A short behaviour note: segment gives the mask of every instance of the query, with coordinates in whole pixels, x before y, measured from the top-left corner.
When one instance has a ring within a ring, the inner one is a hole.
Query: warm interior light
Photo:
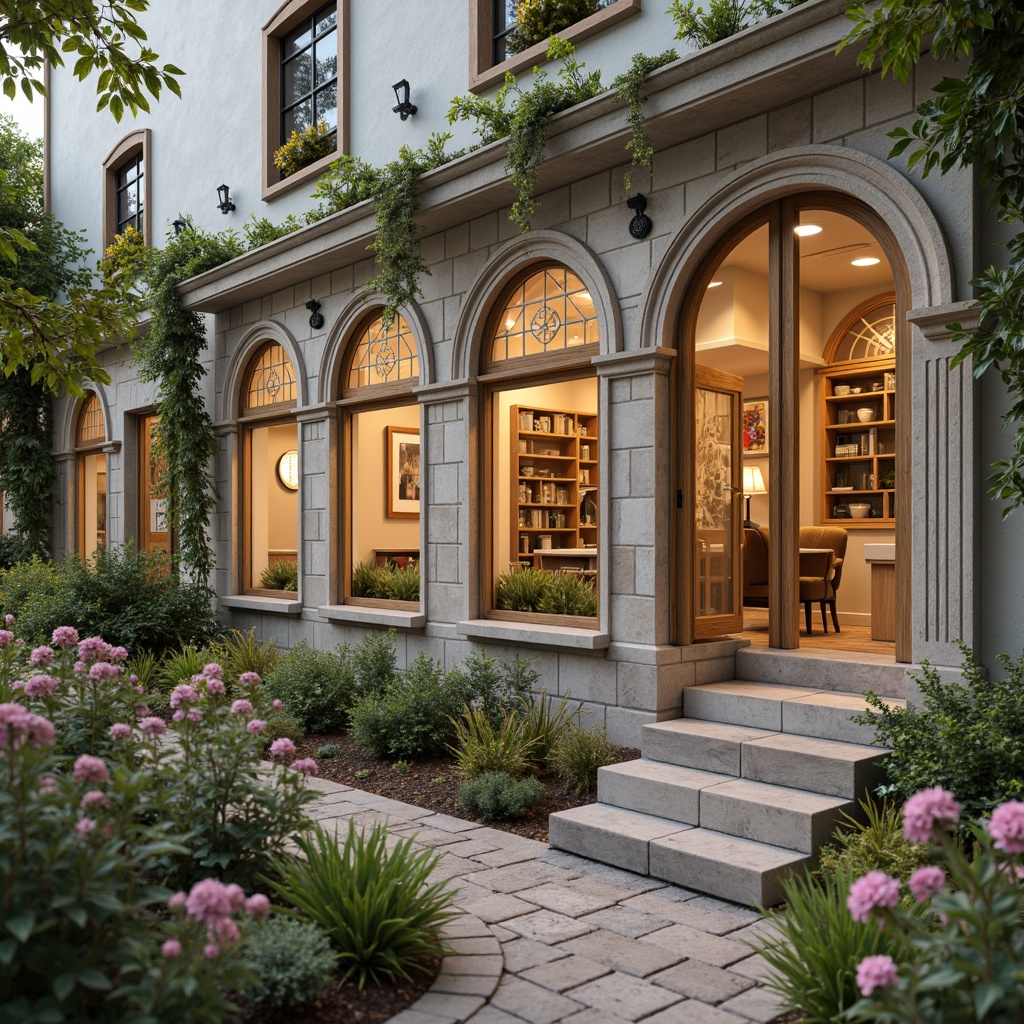
[[[761,470],[759,466],[743,466],[743,492],[748,495],[758,493],[767,493],[767,489],[765,483]]]
[[[803,237],[815,235],[819,233],[823,230],[821,226],[814,224],[801,224],[794,228],[795,232],[798,236]]]
[[[708,289],[717,287],[722,285],[724,283],[719,280],[715,280],[710,282],[707,286]]]
[[[880,259],[876,257],[861,257],[851,261],[851,265],[859,267],[863,267],[872,266],[880,263]]]
[[[506,329],[512,329],[515,325],[515,319],[507,319],[505,323]]]
[[[592,299],[591,294],[587,291],[583,291],[579,293],[579,298],[586,301],[591,301]]]

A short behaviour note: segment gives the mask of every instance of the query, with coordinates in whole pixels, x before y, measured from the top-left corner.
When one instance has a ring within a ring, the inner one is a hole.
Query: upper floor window
[[[345,79],[348,0],[325,4],[320,0],[287,0],[263,29],[265,102],[263,199],[312,178],[347,148],[345,113]],[[287,159],[282,162],[275,159],[282,146],[287,146]],[[314,133],[310,138],[301,138],[306,131]],[[296,132],[300,140],[292,141]]]
[[[641,10],[641,0],[564,0],[556,4],[539,0],[470,0],[470,88],[476,91],[501,83],[506,71],[525,70],[543,61],[550,36],[554,33],[574,44]]]
[[[103,232],[104,248],[113,242],[114,236],[130,228],[137,230],[147,242],[152,241],[151,204],[151,165],[150,156],[151,134],[149,128],[127,134],[109,154],[103,164],[104,183],[103,192],[104,213]]]

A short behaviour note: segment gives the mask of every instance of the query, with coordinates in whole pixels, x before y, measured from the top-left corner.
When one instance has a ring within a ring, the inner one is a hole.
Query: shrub
[[[517,779],[502,771],[490,771],[468,781],[460,787],[459,795],[464,806],[472,813],[481,817],[484,821],[513,819],[519,816],[539,802],[545,792],[543,784],[533,776]]]
[[[860,803],[866,819],[863,823],[847,815],[833,835],[833,845],[823,848],[820,853],[820,872],[826,880],[839,876],[856,878],[873,870],[881,870],[904,881],[928,859],[923,845],[909,842],[903,834],[900,811],[894,804],[884,800],[880,806],[869,798]]]
[[[599,6],[598,0],[517,0],[515,7],[515,28],[507,38],[507,49],[510,54],[517,54],[539,42],[545,41],[575,23],[595,12]]]
[[[261,644],[256,636],[255,628],[248,631],[230,630],[209,645],[210,660],[220,664],[228,678],[235,680],[243,673],[255,673],[262,678],[267,678],[280,659],[280,653],[273,638]]]
[[[517,658],[511,662],[499,662],[478,649],[465,658],[459,667],[466,677],[474,705],[482,708],[493,725],[498,726],[506,714],[514,709],[528,693],[539,677],[531,667],[533,660]]]
[[[835,1024],[857,1000],[856,977],[857,965],[867,956],[893,954],[898,945],[896,936],[879,928],[873,921],[862,923],[854,920],[846,908],[851,876],[839,872],[829,877],[820,887],[811,876],[797,875],[784,881],[785,911],[768,911],[775,934],[751,944],[766,960],[772,971],[763,979],[766,986],[781,996],[785,1008],[803,1011],[805,1024]]]
[[[456,914],[450,909],[454,896],[443,881],[429,881],[440,856],[432,850],[415,851],[410,837],[388,848],[386,828],[378,825],[360,834],[351,821],[344,844],[318,825],[313,833],[296,838],[303,857],[279,857],[272,866],[279,880],[267,880],[280,897],[326,932],[339,959],[343,977],[354,978],[360,989],[368,980],[377,985],[423,968],[423,958],[443,952],[439,931]]]
[[[352,666],[346,657],[310,646],[306,641],[302,641],[286,656],[282,658],[266,679],[264,684],[268,695],[282,700],[290,713],[296,717],[305,729],[315,733],[335,730],[345,723],[356,693]]]
[[[19,636],[31,643],[37,644],[48,640],[55,624],[59,624],[61,602],[64,597],[64,582],[58,566],[34,556],[27,561],[21,561],[0,573],[0,618],[12,613],[15,617]]]
[[[420,655],[404,675],[396,677],[381,694],[370,694],[359,699],[351,713],[351,733],[359,745],[378,758],[414,759],[445,756],[449,746],[455,742],[455,727],[452,720],[461,714],[463,706],[469,703],[473,696],[467,676],[456,669],[445,673],[439,664],[425,655]]]
[[[729,37],[758,22],[804,2],[804,0],[709,0],[707,12],[691,0],[674,0],[668,12],[676,22],[677,30],[676,38],[689,40],[700,49]]]
[[[367,633],[354,648],[346,649],[351,661],[358,690],[360,695],[383,693],[397,676],[397,659],[394,629],[383,633]]]
[[[269,565],[261,572],[259,584],[261,588],[294,592],[298,592],[298,567],[296,562],[279,561]]]
[[[560,615],[591,616],[597,615],[597,600],[594,585],[590,580],[579,573],[557,571],[549,574],[549,582],[541,601],[539,610],[543,613]]]
[[[998,803],[1024,795],[1024,702],[1019,698],[1024,688],[1024,656],[1014,661],[1004,654],[999,660],[1007,674],[1000,678],[985,678],[966,645],[961,645],[965,660],[963,666],[964,684],[943,680],[935,669],[926,666],[916,679],[922,692],[923,708],[893,708],[869,692],[866,698],[875,711],[856,720],[877,725],[877,742],[893,748],[884,763],[890,784],[886,791],[902,803],[919,790],[938,785],[957,794],[964,811],[965,820],[986,817]]]
[[[299,1007],[317,997],[333,971],[337,958],[325,933],[314,924],[291,918],[276,916],[263,921],[254,931],[249,942],[247,958],[259,979],[259,984],[246,986],[241,992],[251,1004],[281,1010]]]
[[[544,571],[530,567],[519,567],[508,572],[500,574],[497,581],[497,608],[516,611],[531,612],[538,611],[547,588],[547,578],[550,574]]]
[[[606,726],[596,729],[587,729],[577,724],[566,730],[553,748],[548,762],[566,790],[585,797],[596,789],[598,768],[616,761],[615,747],[608,740]]]
[[[1021,916],[1021,855],[1024,851],[1024,803],[1010,800],[998,806],[985,826],[968,825],[974,859],[972,863],[947,828],[963,832],[961,809],[951,793],[936,787],[913,796],[904,808],[904,834],[919,842],[931,837],[929,856],[942,864],[920,868],[907,883],[916,903],[908,908],[895,899],[900,883],[879,873],[876,878],[862,878],[853,884],[848,905],[851,914],[883,929],[897,946],[891,954],[860,961],[856,979],[863,999],[852,1007],[848,1019],[866,1021],[924,1021],[935,1024],[969,1021],[1019,1021],[1024,1003],[1024,921]]]
[[[546,762],[559,739],[571,725],[574,714],[568,702],[568,694],[562,697],[557,709],[546,691],[542,691],[538,698],[524,698],[521,704],[525,736],[532,741],[531,756],[539,762]]]
[[[360,562],[354,567],[352,580],[353,596],[358,597],[402,601],[418,601],[420,592],[420,572],[418,564],[411,560],[406,566],[401,567],[390,561],[381,566],[375,566],[365,562]]]
[[[335,758],[341,756],[343,753],[342,747],[329,743],[321,746],[316,750],[316,757],[323,759]]]
[[[455,721],[457,743],[451,747],[459,770],[467,777],[471,779],[486,773],[498,772],[517,779],[528,773],[532,766],[533,741],[527,734],[524,719],[513,714],[505,713],[498,729],[494,726],[483,709],[466,707],[460,720]]]
[[[274,152],[274,162],[281,174],[282,178],[286,178],[308,165],[334,152],[337,147],[336,133],[331,132],[326,123],[322,121],[310,125],[300,133],[293,130],[290,139]]]
[[[152,684],[148,696],[148,704],[153,711],[163,714],[168,710],[168,704],[172,691],[180,684],[189,682],[192,677],[201,673],[207,661],[205,653],[193,646],[187,645],[175,653],[165,656],[156,669],[152,677]]]

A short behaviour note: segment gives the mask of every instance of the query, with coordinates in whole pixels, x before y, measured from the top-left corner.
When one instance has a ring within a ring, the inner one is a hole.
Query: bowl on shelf
[[[849,505],[850,514],[853,518],[860,519],[866,518],[870,515],[871,509],[871,504],[854,503]]]
[[[838,384],[834,386],[834,395],[836,396],[843,397],[849,395],[851,390],[849,385],[842,385]]]
[[[875,417],[875,411],[873,407],[861,407],[856,410],[858,420],[863,423],[871,422]]]

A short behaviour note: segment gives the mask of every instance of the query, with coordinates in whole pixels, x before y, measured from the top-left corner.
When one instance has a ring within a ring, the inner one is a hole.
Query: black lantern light
[[[393,111],[400,114],[401,120],[405,121],[410,116],[416,114],[418,107],[410,102],[410,85],[407,79],[403,79],[392,86],[393,88],[397,102],[397,106],[393,107]]]
[[[217,191],[219,202],[218,206],[222,214],[226,214],[236,209],[235,204],[230,200],[229,185],[223,184],[217,187]]]
[[[178,218],[171,223],[176,237],[180,235],[184,229],[188,226],[188,221],[179,214]]]
[[[627,199],[627,207],[635,213],[629,224],[629,231],[632,237],[636,239],[644,238],[650,231],[653,225],[652,221],[645,213],[647,198],[642,194],[638,193]]]
[[[323,315],[319,311],[322,303],[314,299],[305,302],[305,308],[311,311],[309,319],[309,326],[314,329],[319,329],[323,327],[325,322]]]

